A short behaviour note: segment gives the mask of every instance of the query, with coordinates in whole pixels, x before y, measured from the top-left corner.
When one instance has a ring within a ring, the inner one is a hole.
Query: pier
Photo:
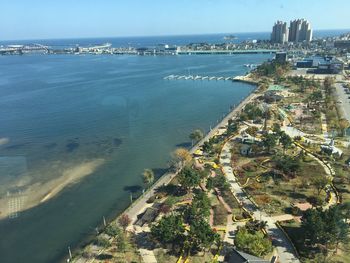
[[[213,81],[213,80],[217,81],[221,80],[226,81],[235,81],[244,82],[252,84],[257,84],[256,82],[248,78],[246,77],[248,76],[234,76],[230,77],[218,76],[211,76],[191,75],[177,75],[171,74],[173,75],[169,75],[163,78],[165,80],[199,80],[204,81],[202,80]]]
[[[209,76],[191,75],[169,75],[165,77],[162,79],[167,80],[205,80],[209,81],[216,80],[214,81],[222,80],[227,81],[229,80],[234,81],[235,77],[214,76]]]

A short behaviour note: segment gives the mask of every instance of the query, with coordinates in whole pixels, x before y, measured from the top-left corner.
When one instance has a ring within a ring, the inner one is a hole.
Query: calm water
[[[67,55],[29,56],[0,56],[0,138],[9,138],[9,143],[0,146],[0,196],[5,195],[8,190],[14,191],[22,188],[9,188],[9,184],[19,181],[21,186],[48,181],[60,175],[61,169],[73,168],[86,161],[102,159],[106,162],[82,181],[67,188],[53,199],[20,214],[18,218],[0,221],[0,262],[54,262],[66,254],[67,246],[76,244],[93,231],[96,226],[102,222],[102,216],[110,217],[125,208],[129,202],[129,188],[142,185],[140,175],[145,167],[160,170],[166,167],[170,152],[177,146],[188,142],[188,134],[195,128],[206,130],[228,111],[230,106],[238,102],[254,88],[246,84],[220,81],[167,81],[162,78],[170,74],[193,74],[223,76],[240,75],[246,73],[245,63],[260,63],[270,58],[270,55],[192,56],[143,57],[139,56],[73,56]]]
[[[228,35],[233,35],[238,38],[228,42],[239,43],[243,41],[256,39],[265,40],[270,39],[271,32],[249,32],[247,33],[229,33],[213,34],[191,35],[164,36],[144,37],[117,37],[95,38],[66,39],[30,40],[0,41],[0,44],[24,44],[37,43],[50,46],[54,48],[70,47],[74,47],[78,44],[82,46],[86,46],[99,44],[108,42],[112,44],[113,47],[126,47],[130,46],[135,47],[147,47],[154,46],[158,44],[181,45],[186,45],[190,43],[223,43],[229,41],[223,38]],[[342,29],[340,30],[314,30],[313,34],[314,38],[339,36],[350,31],[350,29]]]

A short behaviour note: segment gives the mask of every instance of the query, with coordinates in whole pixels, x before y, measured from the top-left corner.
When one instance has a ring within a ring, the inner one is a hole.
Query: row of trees
[[[338,112],[336,103],[333,96],[334,84],[334,78],[328,77],[326,77],[323,83],[326,95],[326,101],[325,99],[327,109],[326,111],[327,121],[330,127],[334,129],[340,129],[342,137],[346,135],[346,131],[350,126],[350,125],[349,121],[344,118],[340,117]]]
[[[253,74],[258,77],[271,77],[277,79],[281,78],[286,72],[290,70],[290,64],[286,62],[287,63],[281,63],[274,61],[272,62],[266,62],[260,65],[254,70]]]

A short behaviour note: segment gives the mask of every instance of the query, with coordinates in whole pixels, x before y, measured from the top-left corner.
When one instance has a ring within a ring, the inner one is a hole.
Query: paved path
[[[176,175],[176,173],[167,173],[160,178],[146,193],[132,204],[131,203],[130,207],[124,212],[129,216],[133,223],[137,220],[137,215],[141,213],[146,209],[147,205],[147,201],[149,197],[155,194],[157,188],[163,185],[167,185]],[[189,151],[193,154],[200,146],[202,146],[204,142],[208,140],[215,135],[218,131],[220,127],[227,125],[229,119],[232,119],[237,113],[241,111],[243,107],[257,96],[255,93],[251,93],[248,97],[241,102],[237,107],[218,123],[215,128],[214,128],[200,141]]]
[[[154,254],[152,250],[143,249],[139,249],[140,254],[144,263],[157,263],[157,261]]]
[[[251,212],[256,219],[266,221],[267,223],[267,230],[268,234],[272,237],[279,256],[279,260],[284,263],[295,263],[300,262],[296,255],[296,253],[293,246],[287,237],[282,230],[278,228],[274,219],[256,207],[256,206],[249,198],[238,183],[232,169],[231,164],[231,155],[230,150],[232,147],[232,140],[229,140],[224,146],[220,156],[220,161],[224,172],[231,186],[231,190],[236,197],[240,200],[245,208]]]
[[[333,181],[333,177],[334,173],[333,169],[328,165],[327,165],[320,159],[315,155],[311,153],[312,152],[308,150],[297,143],[295,143],[296,146],[301,149],[305,151],[308,155],[319,163],[323,168],[326,174],[326,175],[330,182]],[[331,198],[330,202],[326,204],[323,208],[328,209],[330,206],[335,205],[337,204],[338,200],[337,201],[337,196],[334,190],[331,186],[330,183],[328,186],[330,191],[331,197]],[[282,131],[283,129],[291,138],[295,137],[295,133],[291,132],[290,133],[291,129],[286,129],[291,127],[282,127]],[[295,128],[294,129],[298,131],[300,131]],[[313,141],[313,143],[318,143]]]

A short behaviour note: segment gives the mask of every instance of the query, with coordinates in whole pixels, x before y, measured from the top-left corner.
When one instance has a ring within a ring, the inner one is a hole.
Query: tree
[[[312,179],[312,185],[315,186],[315,187],[317,191],[318,196],[319,196],[322,190],[327,186],[329,182],[327,178],[324,176],[317,176]]]
[[[118,222],[119,224],[123,229],[125,231],[127,227],[128,227],[131,222],[131,220],[127,214],[123,214],[119,217]]]
[[[128,243],[126,239],[126,237],[124,233],[120,233],[122,234],[118,235],[116,239],[117,245],[118,250],[121,251],[125,252],[126,249],[128,245]]]
[[[188,241],[190,248],[191,249],[195,249],[195,250],[203,248],[210,248],[214,242],[219,243],[220,239],[219,235],[213,231],[209,224],[205,219],[201,218],[197,220],[193,220],[190,224],[190,229],[188,233]]]
[[[281,130],[281,128],[280,124],[276,123],[275,124],[274,122],[272,131],[276,134],[280,134]]]
[[[327,248],[332,245],[335,245],[337,249],[340,242],[347,243],[349,242],[349,225],[345,222],[344,217],[340,208],[336,206],[333,206],[326,210],[322,210],[322,208],[312,209],[306,210],[302,219],[302,225],[304,236],[304,243],[312,247],[316,245],[321,245]]]
[[[143,171],[142,178],[143,176],[143,181],[145,185],[149,185],[153,183],[155,177],[153,171],[150,169],[146,169]]]
[[[227,133],[229,135],[231,135],[237,131],[238,127],[237,123],[235,123],[237,122],[231,119],[230,118],[228,122]]]
[[[339,206],[343,215],[346,220],[346,221],[350,219],[350,202],[347,202],[343,203]]]
[[[339,126],[342,132],[342,136],[346,136],[346,131],[350,126],[350,125],[349,121],[343,118],[339,120]]]
[[[193,131],[189,136],[190,140],[191,138],[192,146],[194,145],[194,141],[196,143],[201,140],[204,136],[203,132],[201,130],[197,129]]]
[[[213,149],[213,145],[208,141],[205,141],[202,146],[202,150],[207,153],[211,153],[212,149]]]
[[[214,179],[211,177],[209,177],[206,182],[206,187],[209,191],[213,189],[214,185]]]
[[[246,133],[250,135],[255,138],[259,130],[258,128],[254,126],[251,126],[246,129]]]
[[[272,249],[273,249],[271,240],[264,236],[264,234],[260,231],[258,231],[254,233],[250,233],[245,227],[240,227],[235,236],[234,242],[238,249],[256,256],[263,256],[272,251]]]
[[[198,190],[198,192],[197,190],[190,206],[186,207],[184,211],[184,216],[185,220],[187,223],[191,224],[192,221],[196,221],[202,218],[208,218],[210,214],[211,204],[210,200],[205,192]]]
[[[191,162],[192,158],[192,156],[188,150],[184,148],[178,148],[172,153],[172,157],[174,165],[178,168],[181,168],[190,162]]]
[[[293,141],[292,141],[291,137],[284,132],[282,132],[281,131],[279,140],[283,147],[283,154],[285,154],[285,150],[291,146]]]
[[[310,196],[306,198],[306,202],[307,200],[312,206],[313,207],[321,207],[324,203],[325,200],[321,197],[319,195],[317,196]]]
[[[121,230],[118,226],[114,224],[111,224],[106,227],[105,232],[106,234],[112,237],[115,237],[121,234],[122,231]]]
[[[273,158],[276,164],[276,168],[283,171],[285,173],[293,173],[297,172],[300,168],[300,162],[299,158],[295,158],[288,156],[276,156]]]
[[[318,90],[319,91],[314,91],[314,92],[310,94],[308,98],[309,100],[310,101],[315,104],[316,102],[321,100],[322,98],[322,92]]]
[[[171,205],[164,203],[163,203],[160,208],[159,211],[164,214],[168,214],[169,213],[171,209]]]
[[[216,175],[213,179],[213,186],[218,188],[222,191],[228,191],[230,189],[230,185],[227,181],[226,177],[224,175],[220,174]]]
[[[329,94],[331,93],[332,87],[334,84],[334,79],[330,77],[326,77],[324,80],[324,87],[327,93]]]
[[[183,188],[187,191],[196,186],[198,186],[201,181],[201,175],[197,171],[190,167],[184,167],[180,173],[179,172],[178,178],[179,182]]]
[[[276,136],[273,134],[265,134],[265,135],[262,140],[262,143],[265,148],[267,148],[268,152],[270,152],[271,148],[275,146],[276,144]]]
[[[184,222],[182,216],[178,214],[177,215],[173,214],[172,215],[166,216],[161,219],[158,223],[152,225],[151,228],[151,236],[158,242],[163,245],[166,244],[171,244],[173,247],[177,245],[178,246],[182,246],[185,236],[184,234],[185,232]]]

